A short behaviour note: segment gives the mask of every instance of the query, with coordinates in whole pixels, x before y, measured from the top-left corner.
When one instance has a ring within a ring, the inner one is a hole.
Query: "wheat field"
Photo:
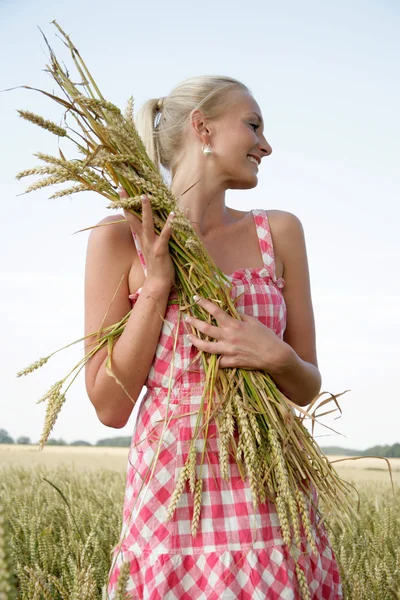
[[[47,446],[41,453],[35,446],[0,445],[0,600],[100,600],[110,564],[110,550],[117,541],[119,535],[128,448]],[[341,531],[338,526],[332,526],[330,535],[341,569],[345,600],[400,600],[400,459],[390,459],[394,482],[393,495],[385,461],[368,459],[338,463],[338,471],[342,477],[353,482],[360,493],[360,518],[353,528]]]

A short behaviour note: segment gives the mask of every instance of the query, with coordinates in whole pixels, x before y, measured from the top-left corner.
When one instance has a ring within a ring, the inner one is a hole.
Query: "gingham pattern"
[[[239,269],[227,276],[234,286],[231,291],[231,299],[237,299],[236,305],[239,312],[245,313],[255,316],[265,325],[270,328],[282,339],[286,324],[286,307],[281,290],[284,286],[284,280],[275,278],[275,265],[272,241],[266,212],[262,210],[252,210],[253,216],[257,230],[264,266],[256,269]],[[171,365],[173,361],[173,380],[175,385],[199,383],[203,380],[204,373],[199,357],[196,361],[197,350],[185,337],[185,332],[190,330],[182,319],[178,319],[179,307],[175,304],[171,304],[167,310],[154,360],[145,384],[147,388],[162,387],[168,387],[171,374]],[[134,236],[136,247],[146,275],[146,269],[145,263],[138,239]],[[179,338],[178,351],[173,355],[175,333],[177,328]],[[141,287],[136,293],[130,296],[133,306],[141,291]],[[171,293],[170,300],[175,299],[175,293]]]
[[[141,404],[129,454],[121,540],[114,552],[108,590],[109,598],[113,599],[122,562],[128,561],[130,566],[129,590],[131,599],[203,600],[244,599],[300,600],[294,560],[283,541],[274,505],[270,501],[254,510],[249,486],[242,480],[235,461],[230,457],[230,476],[228,482],[220,478],[218,463],[219,439],[215,422],[209,426],[206,457],[201,473],[203,488],[199,530],[194,538],[191,534],[193,497],[188,488],[184,490],[172,520],[166,520],[169,501],[179,474],[185,462],[201,399],[201,363],[190,364],[196,354],[186,340],[184,324],[179,322],[179,335],[175,356],[173,350],[177,311],[176,305],[169,305],[155,358],[147,382],[148,390]],[[276,278],[272,243],[266,212],[254,209],[253,213],[265,266],[258,269],[241,269],[231,274],[233,299],[244,293],[238,303],[239,310],[255,316],[282,338],[286,322],[286,309],[282,293],[284,281]],[[307,580],[312,600],[339,600],[342,596],[338,567],[323,525],[317,529],[318,517],[310,503],[309,512],[314,528],[313,533],[319,554],[314,556],[303,535],[303,551],[298,560]],[[170,395],[168,389],[171,368],[174,385]],[[197,471],[200,478],[200,452],[197,453]],[[130,298],[135,303],[140,290]],[[200,438],[197,448],[201,452],[203,442]],[[145,268],[143,257],[138,246],[139,255]]]

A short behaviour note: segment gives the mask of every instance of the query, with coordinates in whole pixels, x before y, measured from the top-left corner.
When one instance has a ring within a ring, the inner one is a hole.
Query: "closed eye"
[[[251,123],[250,122],[250,126],[254,128],[255,132],[260,126],[259,124]]]

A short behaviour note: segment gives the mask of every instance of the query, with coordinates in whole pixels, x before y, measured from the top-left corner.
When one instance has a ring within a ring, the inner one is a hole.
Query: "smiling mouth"
[[[253,157],[248,155],[247,158],[249,162],[251,162],[257,166],[258,169],[259,164],[258,166],[258,161]]]

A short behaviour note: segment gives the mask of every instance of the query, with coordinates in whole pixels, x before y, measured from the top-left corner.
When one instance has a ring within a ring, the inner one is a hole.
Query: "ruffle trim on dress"
[[[146,598],[153,600],[177,600],[195,598],[201,600],[228,600],[244,598],[254,600],[261,598],[300,600],[301,597],[296,572],[296,565],[286,546],[273,545],[267,548],[256,550],[251,548],[232,551],[169,554],[145,553],[137,554],[126,550],[116,549],[116,565],[110,574],[108,598],[113,599],[122,563],[128,562],[130,567],[130,575],[127,588],[129,600],[139,600]],[[297,561],[305,576],[312,600],[342,600],[342,592],[339,573],[333,551],[327,543],[321,540],[319,546],[319,553],[316,557],[310,550],[301,554]]]
[[[270,279],[272,283],[276,285],[279,289],[283,289],[286,281],[282,278],[276,278],[275,275],[270,272],[267,267],[264,266],[259,268],[242,268],[238,269],[229,275],[224,274],[228,279],[236,281],[238,280],[243,281],[247,281],[255,279]]]
[[[270,279],[273,284],[279,289],[283,289],[285,285],[285,280],[282,278],[276,278],[274,274],[273,276],[268,269],[264,266],[259,268],[241,268],[236,270],[232,273],[228,275],[224,274],[225,277],[231,281],[235,281],[248,282],[253,280],[262,279]],[[142,287],[141,286],[134,294],[130,294],[129,297],[133,306],[136,302],[140,294]]]

